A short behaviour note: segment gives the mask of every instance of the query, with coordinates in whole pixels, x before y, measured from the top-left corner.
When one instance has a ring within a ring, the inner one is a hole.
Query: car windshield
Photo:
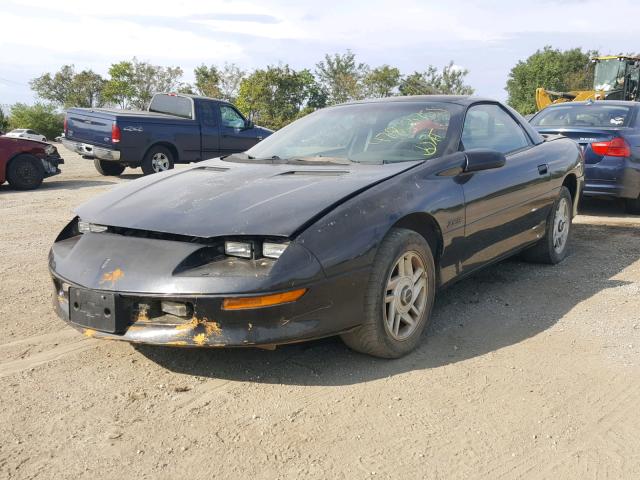
[[[531,120],[531,125],[542,127],[619,127],[628,125],[631,115],[631,108],[624,106],[606,104],[604,101],[591,104],[571,105],[570,104],[559,106],[550,107],[542,111]]]
[[[263,160],[271,159],[302,162],[344,163],[353,162],[379,164],[430,159],[441,155],[450,134],[449,126],[452,115],[463,109],[458,105],[445,103],[391,102],[372,102],[339,106],[320,110],[303,118],[276,132],[246,152],[250,159]]]

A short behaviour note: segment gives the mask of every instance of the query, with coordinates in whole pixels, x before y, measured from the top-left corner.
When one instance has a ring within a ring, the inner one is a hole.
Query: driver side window
[[[220,109],[221,113],[222,120],[222,124],[224,127],[237,128],[244,128],[245,124],[245,120],[236,110],[229,106],[221,105]]]
[[[479,149],[491,149],[506,154],[522,149],[530,145],[530,141],[520,125],[499,106],[492,104],[480,104],[472,107],[468,110],[463,127],[462,138],[462,145],[464,150]]]

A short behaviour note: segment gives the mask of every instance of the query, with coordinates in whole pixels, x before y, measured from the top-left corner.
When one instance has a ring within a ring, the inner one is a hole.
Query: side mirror
[[[484,149],[477,149],[473,150],[465,151],[467,163],[463,171],[468,173],[491,169],[499,168],[505,165],[506,161],[506,156],[502,153],[494,150]]]

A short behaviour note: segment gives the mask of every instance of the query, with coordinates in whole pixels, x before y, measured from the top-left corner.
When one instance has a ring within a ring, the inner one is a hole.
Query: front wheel
[[[44,168],[41,162],[37,157],[27,154],[20,154],[12,159],[8,167],[6,176],[9,184],[16,190],[31,190],[40,186],[44,178]]]
[[[119,176],[125,170],[125,166],[119,163],[111,161],[107,161],[96,159],[94,159],[94,165],[96,169],[101,175],[108,176]]]
[[[355,330],[342,335],[342,339],[348,346],[356,351],[383,358],[397,358],[407,354],[417,347],[424,331],[429,322],[435,294],[435,271],[433,255],[429,246],[422,236],[413,231],[399,228],[391,231],[382,242],[376,255],[365,298],[363,324]]]
[[[572,218],[573,204],[571,195],[568,189],[562,186],[558,197],[553,205],[552,210],[547,219],[545,236],[536,244],[523,253],[524,259],[540,263],[556,264],[562,261],[568,255],[568,246],[570,241],[572,229]]]
[[[174,161],[173,154],[166,148],[162,146],[154,146],[146,154],[141,165],[142,170],[145,175],[156,173],[169,170],[174,167]]]

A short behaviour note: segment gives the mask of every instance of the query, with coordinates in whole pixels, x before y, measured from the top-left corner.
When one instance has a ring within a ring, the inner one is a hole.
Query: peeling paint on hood
[[[207,238],[226,235],[263,235],[290,236],[309,221],[343,199],[414,166],[421,162],[406,162],[383,165],[367,165],[357,164],[328,166],[248,163],[237,163],[216,159],[195,164],[191,167],[153,175],[130,182],[94,199],[77,209],[77,213],[83,220],[98,224]]]

